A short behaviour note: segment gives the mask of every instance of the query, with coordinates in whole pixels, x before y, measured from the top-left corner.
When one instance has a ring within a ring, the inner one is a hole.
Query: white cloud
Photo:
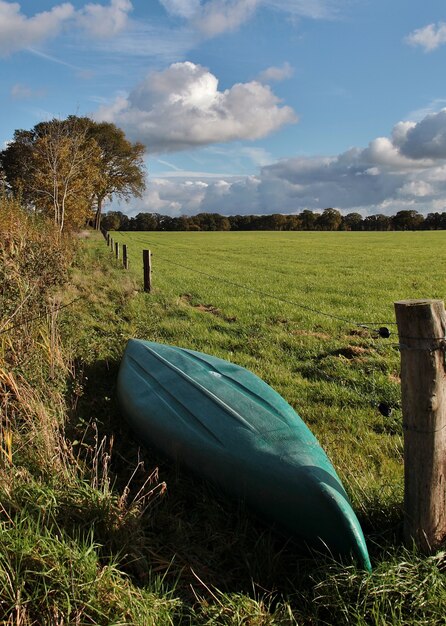
[[[287,13],[294,18],[304,17],[314,19],[331,19],[339,13],[340,7],[347,3],[343,0],[209,0],[205,2],[193,1],[193,7],[190,11],[190,15],[196,28],[206,36],[211,37],[236,29],[253,15],[258,8],[265,7]],[[161,0],[163,4],[169,6],[171,12],[176,9],[176,13],[180,16],[183,9],[183,16],[187,16],[183,7],[189,8],[187,0]]]
[[[65,23],[74,16],[75,11],[73,6],[69,3],[57,5],[50,10],[38,13],[31,17],[28,17],[21,12],[20,4],[8,2],[0,0],[0,55],[5,56],[24,48],[37,44],[49,38],[57,35],[60,31]]]
[[[199,211],[205,197],[208,186],[206,182],[198,180],[183,180],[179,181],[175,180],[171,181],[166,179],[154,178],[148,185],[141,203],[138,203],[138,208],[131,212],[133,215],[142,211],[162,213],[175,216],[187,213],[191,214]]]
[[[111,37],[122,31],[127,25],[128,15],[133,9],[132,3],[128,0],[111,0],[110,4],[105,6],[100,4],[94,3],[87,4],[79,11],[78,18],[78,22],[87,32],[97,37]]]
[[[227,31],[235,30],[244,22],[252,16],[259,4],[261,0],[211,0],[203,5],[200,12],[194,20],[194,25],[205,35],[209,37],[215,36]]]
[[[257,82],[239,83],[224,91],[218,91],[218,79],[204,67],[188,62],[172,64],[166,71],[152,73],[126,97],[120,95],[110,106],[101,107],[96,115],[97,119],[114,122],[123,128],[129,136],[145,143],[151,153],[173,152],[211,144],[243,139],[259,139],[287,124],[298,120],[294,112],[289,106],[282,106],[270,88]]]
[[[24,99],[31,98],[33,94],[32,89],[25,85],[20,83],[16,83],[11,89],[11,95],[13,99]]]
[[[369,145],[361,154],[362,159],[377,166],[384,166],[389,169],[398,170],[418,168],[420,164],[413,161],[402,154],[400,149],[402,144],[400,146],[394,141],[386,137],[378,137],[370,142]],[[399,139],[398,130],[393,134]]]
[[[175,16],[178,16],[184,18],[190,18],[197,13],[200,8],[200,0],[160,0],[161,4],[163,5],[167,12]]]
[[[271,164],[273,161],[271,154],[264,148],[260,147],[243,147],[240,151],[242,156],[245,156],[258,166],[265,166]]]
[[[336,156],[302,157],[286,159],[261,167],[258,175],[245,177],[217,175],[176,171],[172,177],[167,174],[161,179],[150,180],[143,210],[151,211],[156,210],[177,215],[207,211],[231,214],[293,213],[308,209],[319,211],[330,206],[345,212],[358,211],[364,214],[380,213],[393,214],[400,210],[410,208],[425,214],[431,211],[446,211],[446,150],[444,150],[446,129],[446,109],[438,114],[428,116],[419,122],[401,122],[395,125],[390,136],[373,139],[366,148],[352,148]],[[439,138],[435,145],[433,150],[433,138]]]
[[[446,159],[446,107],[437,113],[429,114],[422,120],[408,128],[403,141],[399,145],[400,152],[407,157],[414,159]]]
[[[274,9],[286,12],[295,17],[305,17],[313,19],[333,19],[338,15],[342,7],[347,3],[340,0],[261,0],[264,5]]]
[[[91,42],[97,52],[135,58],[140,59],[144,64],[147,57],[156,59],[165,65],[184,57],[187,52],[197,44],[197,35],[189,28],[177,28],[142,21],[130,20],[129,27],[117,35],[109,39],[98,39]]]
[[[64,28],[67,33],[80,30],[88,34],[97,49],[140,57],[149,56],[160,57],[171,62],[182,56],[202,39],[219,35],[236,29],[253,16],[258,8],[263,7],[286,13],[291,18],[331,19],[348,0],[159,0],[169,15],[186,21],[180,26],[163,27],[149,20],[128,19],[133,7],[132,0],[109,0],[108,4],[101,2],[90,2],[76,9],[70,2],[59,3],[48,10],[29,16],[22,12],[23,3],[0,0],[0,56],[5,56],[32,46],[37,46],[59,35]],[[111,47],[101,47],[100,39],[106,39]],[[269,80],[283,79],[270,76]]]
[[[437,112],[446,106],[446,98],[435,98],[424,106],[418,109],[411,111],[407,116],[408,119],[416,121],[419,121],[425,117],[429,114]]]
[[[406,37],[405,41],[412,46],[421,46],[427,52],[431,52],[441,45],[446,43],[446,23],[442,22],[438,22],[438,24],[430,24],[422,28],[415,30]]]
[[[131,0],[111,0],[109,5],[90,3],[76,11],[73,5],[68,2],[56,5],[51,10],[37,13],[29,17],[21,12],[21,5],[17,2],[8,2],[4,0],[0,0],[0,56],[5,56],[24,49],[41,44],[46,41],[59,35],[64,28],[81,28],[94,37],[113,37],[127,26],[128,13],[133,9]]]
[[[293,67],[286,61],[281,67],[272,66],[266,69],[258,75],[258,80],[263,83],[268,83],[272,81],[281,81],[289,78],[293,75],[294,71]]]
[[[423,180],[412,180],[412,181],[405,183],[398,191],[399,194],[403,196],[424,198],[433,195],[434,189],[432,185],[427,182]]]
[[[42,97],[45,93],[45,91],[41,89],[37,90],[34,90],[30,87],[21,83],[17,83],[12,86],[11,91],[11,96],[14,100],[18,100]]]

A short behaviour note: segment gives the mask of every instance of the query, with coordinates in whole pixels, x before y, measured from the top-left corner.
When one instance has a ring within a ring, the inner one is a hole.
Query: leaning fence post
[[[150,250],[143,250],[143,257],[144,279],[144,291],[149,292],[151,291],[152,284],[151,275],[151,254]]]
[[[129,266],[128,267],[128,262],[127,245],[123,243],[122,248],[123,265],[126,270],[127,270]]]
[[[117,242],[115,242],[115,256],[118,261],[119,258],[119,243]]]
[[[404,440],[405,484],[404,507],[405,514],[404,529],[406,541],[415,543],[422,551],[427,552],[437,549],[446,538],[446,388],[445,347],[446,315],[443,301],[438,300],[410,300],[395,302],[395,308],[401,354],[401,382]]]

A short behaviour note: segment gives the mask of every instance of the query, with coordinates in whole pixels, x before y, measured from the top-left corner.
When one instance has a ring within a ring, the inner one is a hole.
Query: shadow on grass
[[[278,532],[249,512],[244,506],[225,497],[218,488],[183,470],[156,451],[140,447],[121,415],[116,396],[116,384],[119,362],[102,360],[78,370],[78,395],[66,435],[76,443],[79,457],[88,467],[95,484],[104,495],[90,511],[79,509],[77,522],[92,532],[105,555],[117,557],[120,566],[137,584],[146,584],[154,574],[162,577],[164,584],[192,602],[196,599],[194,591],[202,597],[210,594],[212,588],[227,592],[241,592],[255,596],[269,591],[272,599],[296,593],[296,587],[303,590],[310,585],[315,570],[334,563],[322,555],[315,557],[306,553],[296,541]],[[378,507],[362,521],[369,536],[372,559],[381,555],[383,545],[399,536],[398,511],[384,511]]]

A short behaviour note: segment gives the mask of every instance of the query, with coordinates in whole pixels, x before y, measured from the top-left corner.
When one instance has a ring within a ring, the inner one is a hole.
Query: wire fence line
[[[396,321],[370,321],[360,322],[327,312],[301,303],[280,294],[276,294],[240,283],[223,276],[218,276],[202,270],[171,259],[157,252],[157,258],[168,264],[172,265],[193,273],[204,276],[210,279],[224,283],[241,290],[272,299],[315,314],[321,316],[345,323],[368,331],[386,339],[390,337],[391,333],[388,326],[396,326]],[[154,243],[144,239],[139,239],[135,238],[134,241],[144,245],[151,245]],[[169,249],[169,244],[156,244]]]
[[[168,264],[182,269],[193,274],[204,276],[210,280],[229,285],[234,288],[274,300],[333,320],[368,331],[369,338],[372,342],[379,337],[387,340],[391,334],[387,326],[395,326],[397,322],[357,322],[342,316],[335,315],[322,310],[298,302],[290,298],[253,287],[211,273],[171,259],[156,251],[156,258]],[[363,402],[371,405],[385,417],[389,418],[395,409],[399,408],[399,403],[390,403],[383,400],[375,390],[371,394],[373,398],[357,389],[356,385],[347,384],[348,389]],[[135,239],[134,242],[147,246],[154,244],[146,239]],[[325,372],[322,377],[329,382],[340,382]],[[108,244],[113,243],[112,253],[116,243],[106,238]],[[169,244],[162,244],[164,248],[169,248]],[[343,354],[341,347],[338,354]],[[327,339],[335,339],[328,335]],[[159,248],[156,243],[154,247]]]
[[[297,302],[281,295],[273,294],[269,292],[244,285],[223,277],[213,275],[203,271],[171,260],[157,254],[157,257],[170,264],[207,277],[211,279],[220,281],[243,290],[276,300],[325,317],[344,322],[350,325],[363,328],[368,330],[379,331],[375,326],[396,325],[396,322],[364,322],[360,323],[346,318],[328,313]],[[371,328],[373,326],[376,328]]]

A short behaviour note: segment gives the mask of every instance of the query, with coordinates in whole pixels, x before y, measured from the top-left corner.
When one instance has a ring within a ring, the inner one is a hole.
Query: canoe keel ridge
[[[241,498],[259,514],[293,533],[315,549],[327,549],[336,557],[354,557],[360,566],[370,571],[370,560],[362,531],[339,477],[317,440],[292,407],[273,389],[250,371],[224,360],[202,353],[162,344],[131,339],[126,346],[118,376],[118,397],[123,414],[143,444],[155,447],[199,475],[217,484],[229,495]]]

